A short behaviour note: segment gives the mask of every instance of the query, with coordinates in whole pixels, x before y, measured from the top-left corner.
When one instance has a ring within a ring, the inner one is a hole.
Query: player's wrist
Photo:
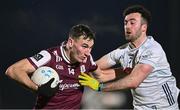
[[[104,87],[104,84],[101,82],[100,81],[98,88],[98,90],[96,91],[101,92]]]

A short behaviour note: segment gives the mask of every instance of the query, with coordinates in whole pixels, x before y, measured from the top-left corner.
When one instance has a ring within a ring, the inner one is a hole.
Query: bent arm
[[[39,88],[38,87],[35,83],[33,83],[29,76],[31,74],[35,71],[35,69],[27,59],[23,59],[19,61],[9,67],[8,68],[5,73],[8,76],[21,84],[26,87],[30,89],[31,90],[35,91]]]
[[[98,61],[97,59],[96,64],[98,65],[98,69],[97,67],[96,71],[94,71],[96,79],[101,82],[104,82],[109,81],[115,79],[115,71],[112,69],[108,69],[112,66],[107,64],[109,63],[108,62],[106,56],[101,57]]]
[[[124,77],[124,76],[128,74],[124,72],[123,68],[119,67],[120,68],[111,68],[112,65],[110,65],[106,57],[107,56],[105,56],[101,57],[98,61],[97,59],[96,63],[98,66],[98,67],[95,72],[95,76],[98,80],[98,81],[102,82],[106,82],[112,80],[116,78]]]
[[[144,79],[152,72],[153,68],[153,67],[147,64],[137,64],[134,68],[130,74],[123,78],[116,81],[104,84],[103,89],[102,87],[102,91],[109,91],[118,90],[132,88],[137,88]]]

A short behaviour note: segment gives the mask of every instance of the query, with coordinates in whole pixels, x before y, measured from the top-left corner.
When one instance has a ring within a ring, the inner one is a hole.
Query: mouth
[[[88,57],[83,57],[81,58],[82,62],[86,62],[87,58]]]
[[[84,60],[88,57],[83,57],[80,59]]]
[[[126,34],[129,35],[132,33],[130,31],[126,31]]]

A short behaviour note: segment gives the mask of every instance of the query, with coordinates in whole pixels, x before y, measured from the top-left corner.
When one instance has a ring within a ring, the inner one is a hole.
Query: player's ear
[[[70,36],[68,39],[68,44],[70,48],[73,46],[73,41],[74,41]]]
[[[143,24],[142,27],[142,32],[146,32],[147,30],[147,24]]]

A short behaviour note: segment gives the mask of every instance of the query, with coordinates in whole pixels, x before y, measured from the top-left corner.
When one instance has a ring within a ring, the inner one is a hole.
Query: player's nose
[[[91,52],[91,50],[92,49],[88,48],[85,53],[86,56],[89,56]]]

